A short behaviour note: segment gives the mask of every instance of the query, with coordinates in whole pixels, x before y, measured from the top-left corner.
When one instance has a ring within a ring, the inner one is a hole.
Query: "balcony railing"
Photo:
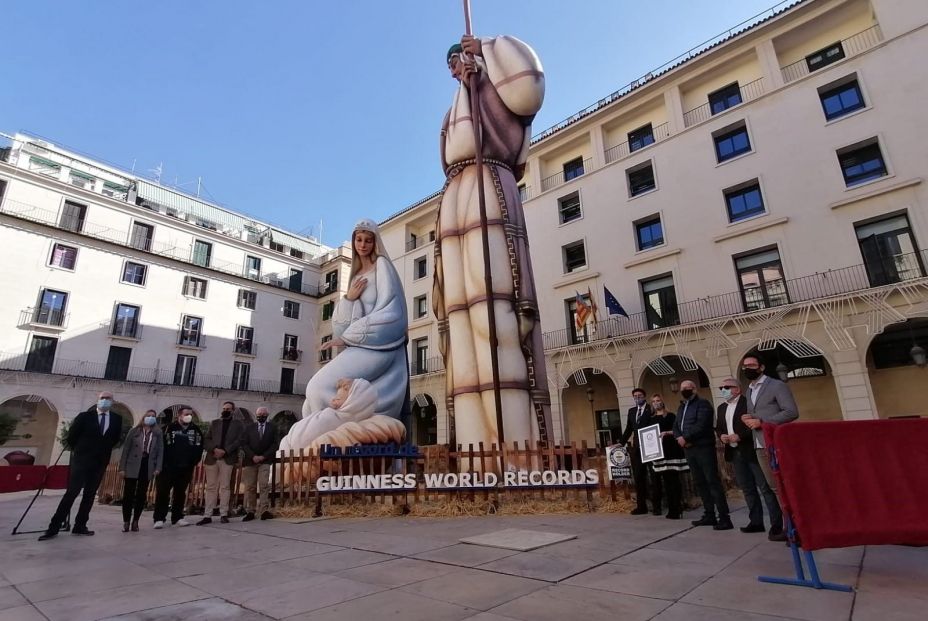
[[[414,238],[410,239],[406,242],[406,251],[411,251],[426,245],[434,242],[434,232],[430,232],[427,236],[418,236]]]
[[[410,375],[415,376],[433,373],[436,373],[444,371],[444,359],[440,356],[428,358],[422,361],[413,360],[410,364]]]
[[[20,312],[19,326],[36,325],[59,329],[66,329],[68,325],[69,313],[64,312],[63,310],[38,307],[29,307]]]
[[[257,355],[257,344],[250,339],[236,339],[233,343],[233,349],[234,353],[255,356]]]
[[[632,151],[628,141],[622,143],[606,149],[605,154],[605,162],[609,163],[623,159],[633,152],[637,152],[641,147]],[[661,141],[669,137],[670,133],[669,123],[664,123],[652,128],[652,142],[645,146]]]
[[[291,362],[302,362],[302,350],[298,349],[295,347],[283,347],[281,350],[281,360]]]
[[[569,180],[566,176],[564,171],[558,172],[543,179],[541,184],[543,192],[552,189],[592,171],[593,169],[593,162],[592,158],[585,158],[580,169],[575,169],[571,171]]]
[[[111,321],[104,325],[108,335],[113,337],[140,340],[142,335],[143,325],[135,321],[120,321],[115,323]]]
[[[194,264],[193,258],[194,254],[192,245],[157,242],[151,241],[148,248],[139,248],[135,246],[129,233],[90,222],[84,218],[66,215],[60,221],[56,212],[18,201],[5,199],[0,207],[0,213],[41,224],[71,231],[78,234],[175,260],[188,264]],[[315,297],[321,296],[319,284],[303,283],[297,288],[292,288],[289,275],[270,274],[261,277],[260,281],[271,286]],[[238,277],[248,277],[243,271],[240,264],[211,260],[206,269]]]
[[[845,58],[855,56],[875,46],[883,40],[883,35],[878,24],[840,41]],[[801,60],[780,68],[784,83],[789,83],[810,74],[807,61],[805,57]]]
[[[524,202],[534,197],[534,193],[532,185],[519,186],[520,201]]]
[[[107,363],[62,359],[55,359],[52,365],[51,374],[74,377],[166,385],[181,385],[202,388],[228,389],[232,384],[233,377],[227,376],[195,373],[190,383],[175,383],[175,369],[149,368],[111,365],[108,369]],[[0,370],[15,371],[26,371],[27,354],[0,353]],[[253,392],[274,393],[279,392],[279,380],[266,380],[249,378],[247,390]]]
[[[764,78],[759,78],[755,80],[739,87],[741,101],[735,105],[718,112],[719,113],[737,106],[752,101],[765,93]],[[685,127],[689,127],[707,120],[714,115],[711,109],[711,104],[707,101],[705,104],[684,113],[684,123]]]
[[[917,253],[904,254],[888,257],[879,264],[860,264],[769,284],[767,289],[752,290],[750,297],[739,291],[699,299],[678,304],[675,309],[667,309],[663,321],[653,321],[643,312],[632,314],[627,318],[615,316],[586,325],[583,333],[577,334],[572,328],[543,333],[544,350],[551,350],[583,343],[615,338],[683,324],[691,324],[744,314],[783,305],[804,302],[857,292],[871,288],[925,277],[925,266],[928,261],[928,250]]]

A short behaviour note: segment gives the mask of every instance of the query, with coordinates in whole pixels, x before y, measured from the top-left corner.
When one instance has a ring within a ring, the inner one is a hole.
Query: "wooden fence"
[[[324,497],[339,497],[379,504],[398,503],[408,506],[413,503],[440,501],[444,499],[498,505],[506,502],[540,500],[568,500],[585,501],[590,504],[630,497],[633,483],[609,482],[605,457],[600,449],[588,447],[585,442],[559,446],[538,444],[531,446],[527,442],[498,447],[494,443],[487,449],[484,444],[452,447],[448,445],[421,446],[416,456],[366,456],[344,455],[334,457],[309,450],[290,451],[288,455],[280,457],[271,469],[271,504],[277,507],[314,507],[320,512]],[[564,470],[596,470],[600,482],[595,485],[530,486],[508,487],[501,484],[491,487],[438,488],[426,486],[426,475],[471,472],[499,472],[501,466],[531,471]],[[409,489],[330,491],[319,491],[316,484],[319,477],[387,474],[416,475],[417,486]],[[189,515],[203,512],[206,490],[205,470],[202,463],[196,466],[187,494],[186,508]],[[113,503],[122,501],[123,478],[112,463],[106,471],[98,493],[100,502]],[[232,509],[240,507],[243,501],[244,488],[241,482],[241,467],[237,465],[232,474]],[[681,473],[684,501],[691,506],[698,497],[690,473]],[[726,490],[734,485],[730,466],[723,461],[719,450],[720,469]],[[154,504],[155,486],[151,481],[148,491],[148,505]]]

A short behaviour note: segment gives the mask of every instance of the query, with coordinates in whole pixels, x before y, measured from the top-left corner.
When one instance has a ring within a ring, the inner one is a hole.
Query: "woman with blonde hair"
[[[135,532],[139,530],[138,521],[145,504],[149,482],[161,472],[163,460],[163,435],[157,424],[157,411],[148,410],[138,424],[129,431],[124,443],[118,469],[124,474],[124,489],[122,503],[123,521],[123,532]]]
[[[652,412],[650,423],[659,425],[664,458],[651,462],[650,466],[652,471],[651,484],[652,505],[655,514],[660,515],[663,491],[666,490],[668,505],[667,519],[681,519],[683,510],[682,487],[680,479],[680,472],[688,472],[689,468],[682,449],[673,437],[673,428],[676,416],[674,412],[667,410],[662,395],[654,394],[651,399]]]

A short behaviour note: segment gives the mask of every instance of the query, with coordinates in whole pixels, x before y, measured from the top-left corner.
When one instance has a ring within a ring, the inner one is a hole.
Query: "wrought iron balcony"
[[[882,32],[878,24],[840,41],[840,45],[845,58],[855,56],[875,46],[883,40]],[[789,83],[811,74],[807,60],[803,58],[802,60],[792,63],[780,68],[784,83]],[[816,50],[812,50],[813,55]]]
[[[281,350],[281,360],[291,362],[302,362],[302,350],[298,349],[295,347],[283,347]]]
[[[544,192],[564,184],[593,170],[593,162],[592,158],[587,158],[582,161],[582,166],[569,172],[561,171],[542,179],[542,191]]]
[[[67,328],[70,313],[66,313],[61,309],[53,309],[45,307],[29,307],[20,312],[19,326],[42,326],[53,329],[62,330]]]
[[[702,298],[678,304],[674,307],[665,309],[661,316],[644,312],[631,314],[627,317],[615,316],[585,325],[581,332],[570,328],[543,333],[544,347],[546,351],[592,342],[627,336],[679,325],[694,324],[742,315],[770,308],[828,298],[906,281],[925,278],[928,250],[918,253],[900,254],[869,263],[821,272],[798,278],[771,282],[764,288],[760,287]]]
[[[251,339],[246,339],[238,338],[233,341],[233,349],[234,353],[252,356],[257,356],[257,344]]]
[[[670,136],[670,128],[669,123],[664,123],[652,128],[652,141],[646,145],[632,149],[628,141],[619,144],[606,149],[605,154],[605,162],[609,163],[623,159],[632,153],[636,152],[645,146],[664,140]]]
[[[415,376],[441,372],[444,371],[444,359],[440,356],[431,357],[421,361],[413,360],[410,364],[410,375]]]
[[[765,91],[764,78],[759,78],[751,82],[739,86],[740,98],[740,102],[717,112],[712,111],[711,103],[708,101],[704,104],[684,113],[684,123],[685,127],[689,127],[707,120],[716,114],[753,100],[763,95]]]

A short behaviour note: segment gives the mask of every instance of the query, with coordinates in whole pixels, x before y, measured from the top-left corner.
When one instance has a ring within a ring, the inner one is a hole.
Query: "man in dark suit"
[[[726,378],[719,389],[725,401],[717,407],[716,433],[723,444],[725,460],[732,464],[737,482],[743,493],[749,512],[749,524],[739,529],[745,533],[765,533],[761,495],[766,505],[772,526],[770,537],[773,541],[776,533],[781,533],[782,513],[775,494],[766,481],[756,455],[752,430],[743,422],[742,417],[747,411],[747,399],[741,392],[740,384],[733,378]]]
[[[697,387],[692,380],[684,380],[680,386],[680,393],[684,400],[679,407],[673,431],[679,445],[684,448],[685,455],[704,508],[704,514],[700,519],[692,522],[693,526],[713,526],[715,530],[729,530],[734,528],[729,516],[729,509],[720,477],[715,447],[713,404],[697,395]]]
[[[624,432],[621,437],[619,444],[623,446],[629,446],[628,450],[632,464],[632,470],[636,493],[637,505],[635,509],[631,511],[631,515],[642,515],[648,513],[647,501],[648,495],[648,480],[647,465],[642,462],[637,437],[638,429],[649,425],[652,411],[646,399],[646,392],[640,388],[636,388],[631,392],[636,405],[628,410],[626,423]],[[661,515],[658,510],[654,515]]]
[[[244,497],[245,516],[242,522],[254,520],[257,512],[261,520],[273,519],[274,515],[270,513],[268,499],[270,470],[274,461],[279,443],[275,428],[268,420],[268,409],[262,406],[256,409],[256,423],[246,425],[243,455],[242,481],[245,488]]]
[[[67,442],[71,452],[68,487],[44,534],[39,537],[40,542],[56,537],[70,513],[73,503],[79,494],[84,491],[71,531],[72,535],[94,536],[94,531],[88,530],[87,524],[97,490],[101,481],[113,449],[121,438],[122,420],[119,415],[111,412],[113,394],[107,390],[99,393],[97,403],[86,411],[77,415],[68,429]]]
[[[244,423],[233,418],[235,404],[229,400],[222,404],[220,418],[212,421],[204,438],[204,447],[206,454],[204,461],[206,480],[205,509],[203,518],[197,522],[198,526],[212,523],[211,516],[218,500],[220,512],[220,523],[227,523],[230,510],[231,490],[231,481],[234,467],[238,463],[245,432]]]

